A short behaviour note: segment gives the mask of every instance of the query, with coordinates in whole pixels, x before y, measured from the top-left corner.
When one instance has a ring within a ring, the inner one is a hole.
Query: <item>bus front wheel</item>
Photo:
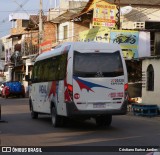
[[[34,112],[32,103],[30,108],[31,114],[31,118],[33,119],[37,119],[38,117],[38,113],[36,112]]]
[[[58,127],[62,125],[63,121],[63,117],[58,115],[57,114],[56,108],[53,106],[51,112],[51,118],[53,127]]]

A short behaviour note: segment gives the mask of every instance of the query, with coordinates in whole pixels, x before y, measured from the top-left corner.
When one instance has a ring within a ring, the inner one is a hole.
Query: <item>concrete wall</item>
[[[89,30],[90,28],[89,29],[90,23],[76,22],[74,22],[74,41],[78,41],[79,39],[79,33],[85,31],[85,30]]]
[[[55,42],[56,40],[56,24],[54,24],[50,22],[46,22],[44,25],[44,34],[43,41],[53,40],[51,41]]]
[[[143,81],[142,88],[142,102],[148,104],[156,104],[160,106],[160,73],[159,69],[160,63],[160,58],[154,59],[155,58],[151,59],[147,59],[143,60],[142,65],[142,83]],[[154,91],[147,91],[147,68],[151,63],[154,69]]]

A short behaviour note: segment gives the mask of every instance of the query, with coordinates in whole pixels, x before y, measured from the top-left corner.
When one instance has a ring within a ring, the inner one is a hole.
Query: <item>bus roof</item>
[[[43,53],[38,56],[35,61],[37,62],[38,61],[42,60],[62,54],[62,51],[64,51],[64,49],[67,45],[74,46],[74,48],[78,49],[76,50],[81,49],[93,49],[97,50],[104,49],[112,49],[110,50],[115,49],[113,50],[118,49],[116,50],[120,49],[120,46],[117,44],[113,43],[109,43],[93,42],[66,42],[57,46],[53,49],[49,51]]]

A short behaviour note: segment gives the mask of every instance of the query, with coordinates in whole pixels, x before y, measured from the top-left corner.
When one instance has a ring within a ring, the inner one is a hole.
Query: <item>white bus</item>
[[[31,86],[29,98],[29,102],[31,113],[32,118],[38,118],[38,114],[51,114],[52,125],[55,127],[61,126],[65,117],[76,118],[84,119],[95,118],[97,125],[102,126],[109,126],[112,121],[112,115],[122,115],[126,114],[127,110],[127,102],[126,93],[128,86],[127,72],[125,62],[122,55],[122,52],[119,45],[115,44],[92,42],[69,42],[58,46],[54,49],[50,51],[43,53],[36,58],[32,73],[31,82]]]

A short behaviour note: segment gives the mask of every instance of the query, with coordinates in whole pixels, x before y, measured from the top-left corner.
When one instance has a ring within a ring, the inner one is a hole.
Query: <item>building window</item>
[[[154,70],[152,65],[150,64],[147,69],[147,90],[150,91],[154,91]]]
[[[17,20],[15,21],[13,21],[13,28],[18,28],[18,24]]]
[[[22,27],[27,27],[29,23],[29,21],[27,20],[22,20]]]
[[[3,44],[2,46],[2,52],[6,51],[5,50],[5,48]]]
[[[64,26],[64,39],[67,39],[68,37],[68,26]]]

